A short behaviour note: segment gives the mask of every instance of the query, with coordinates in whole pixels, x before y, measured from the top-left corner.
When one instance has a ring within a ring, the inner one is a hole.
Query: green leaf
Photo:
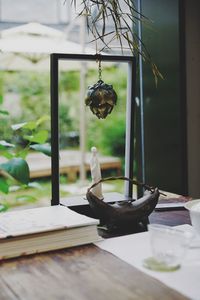
[[[22,128],[26,126],[25,125],[28,123],[26,122],[22,123],[20,123],[12,125],[11,128],[16,131],[17,130]]]
[[[4,193],[4,194],[8,194],[9,190],[9,186],[7,182],[4,178],[0,177],[0,191]]]
[[[11,185],[9,188],[9,192],[14,192],[18,191],[22,189],[24,189],[24,185]]]
[[[11,127],[13,130],[17,130],[25,128],[25,129],[34,130],[37,126],[37,125],[36,121],[31,121],[29,122],[25,122],[12,125]]]
[[[35,121],[30,121],[26,123],[23,127],[23,128],[31,130],[35,130],[39,125],[48,120],[50,120],[50,117],[47,115],[45,115],[43,116],[37,120]]]
[[[0,146],[7,147],[13,147],[11,148],[15,147],[15,145],[7,142],[8,141],[2,140],[0,140]]]
[[[10,159],[13,158],[14,154],[9,151],[9,148],[15,148],[15,145],[5,142],[7,141],[1,140],[0,143],[0,150],[2,150],[0,154],[2,156],[8,158],[6,159]]]
[[[26,159],[27,156],[29,152],[29,149],[27,148],[25,148],[23,149],[16,154],[16,157],[21,157],[22,159]]]
[[[34,197],[30,195],[20,195],[22,196],[17,196],[16,199],[17,202],[22,202],[20,203],[29,202],[35,202],[37,199]]]
[[[48,121],[50,120],[50,116],[49,115],[45,115],[43,116],[39,119],[36,121],[37,126],[38,126],[43,123],[43,122]]]
[[[33,144],[35,145],[30,145],[30,148],[43,153],[47,155],[47,156],[51,156],[51,146],[48,144]]]
[[[20,182],[27,185],[29,181],[30,171],[29,172],[29,167],[26,161],[21,158],[14,158],[5,163],[0,164],[0,169],[4,170],[5,171],[15,179]]]
[[[21,128],[25,129],[34,130],[42,123],[48,120],[50,120],[50,117],[47,115],[45,115],[43,116],[37,120],[35,121],[24,122],[22,123],[12,125],[11,128],[14,130],[23,129]]]
[[[25,125],[25,126],[22,127],[26,129],[32,130],[36,129],[37,125],[37,122],[35,121],[29,121],[31,122],[27,122]]]
[[[12,153],[8,151],[4,148],[0,146],[0,149],[3,149],[5,151],[1,152],[1,156],[6,157],[4,158],[10,159],[16,156]]]
[[[43,189],[43,187],[39,182],[33,181],[35,182],[30,182],[28,185],[29,188],[33,188],[41,190]]]
[[[9,112],[5,110],[0,110],[0,114],[5,115],[9,115]]]
[[[0,203],[0,212],[4,212],[4,211],[8,210],[9,206],[5,204]]]
[[[39,143],[40,144],[44,144],[46,141],[48,137],[48,131],[46,130],[42,130],[40,131],[35,134],[28,136],[29,135],[24,135],[23,138],[31,142]]]

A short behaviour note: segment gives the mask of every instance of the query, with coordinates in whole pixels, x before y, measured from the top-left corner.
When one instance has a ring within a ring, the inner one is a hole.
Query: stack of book
[[[1,213],[0,216],[0,260],[19,256],[59,249],[86,244],[98,241],[100,238],[97,231],[98,220],[79,214],[64,206],[58,205],[54,206],[44,207]]]

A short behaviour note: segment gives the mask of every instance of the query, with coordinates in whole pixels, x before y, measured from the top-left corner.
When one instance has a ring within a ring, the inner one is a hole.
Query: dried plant
[[[136,56],[141,55],[144,61],[150,64],[155,80],[156,84],[159,77],[163,78],[156,65],[153,61],[149,52],[145,45],[142,41],[138,35],[137,30],[138,20],[144,23],[151,22],[147,17],[140,13],[137,10],[133,0],[82,0],[81,5],[81,10],[78,16],[85,16],[88,30],[92,35],[96,44],[97,53],[99,52],[115,48],[121,48],[122,55],[126,50],[130,50],[132,54]],[[77,0],[71,0],[71,4],[77,7]]]

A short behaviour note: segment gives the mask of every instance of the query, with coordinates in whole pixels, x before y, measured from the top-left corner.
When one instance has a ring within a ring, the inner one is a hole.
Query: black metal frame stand
[[[50,58],[51,62],[51,129],[51,142],[52,156],[51,160],[52,164],[52,196],[51,205],[57,205],[60,203],[59,180],[59,113],[59,91],[58,86],[59,80],[58,76],[59,72],[59,61],[62,60],[87,61],[95,61],[99,59],[102,61],[127,63],[128,65],[127,99],[126,118],[126,136],[125,159],[125,177],[133,178],[134,145],[134,126],[135,104],[135,94],[136,72],[136,61],[135,57],[131,56],[119,56],[105,55],[71,54],[61,54],[57,53],[55,54],[51,54]],[[132,198],[132,185],[128,181],[125,187],[125,196]]]

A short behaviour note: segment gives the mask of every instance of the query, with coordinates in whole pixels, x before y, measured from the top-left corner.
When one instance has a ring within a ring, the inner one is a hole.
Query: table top
[[[93,245],[88,245],[79,247],[42,254],[34,255],[16,259],[11,259],[1,263],[0,274],[0,299],[3,300],[15,299],[32,300],[32,299],[47,300],[65,299],[70,300],[115,300],[121,300],[132,299],[139,300],[143,299],[148,300],[164,300],[173,299],[180,300],[188,299],[177,292],[167,287],[155,279],[145,274],[111,254]]]
[[[150,223],[157,223],[171,226],[175,226],[185,224],[191,224],[189,213],[186,209],[171,209],[167,210],[159,211],[154,211],[149,217]],[[169,198],[164,198],[160,200],[159,199],[159,203],[176,203],[176,202],[180,203],[180,202],[184,203],[192,199],[188,197],[178,196],[177,194],[177,197]]]
[[[33,255],[2,261],[0,264],[0,299],[3,300],[30,300],[34,299],[41,300],[73,299],[88,300],[114,300],[122,300],[130,299],[139,300],[144,299],[146,300],[167,299],[181,300],[188,299],[174,290],[166,286],[159,281],[147,275],[111,254],[91,244],[68,249]],[[190,223],[189,216],[187,211],[173,211],[155,212],[150,215],[150,222],[157,222],[170,225],[177,225],[186,223]]]

